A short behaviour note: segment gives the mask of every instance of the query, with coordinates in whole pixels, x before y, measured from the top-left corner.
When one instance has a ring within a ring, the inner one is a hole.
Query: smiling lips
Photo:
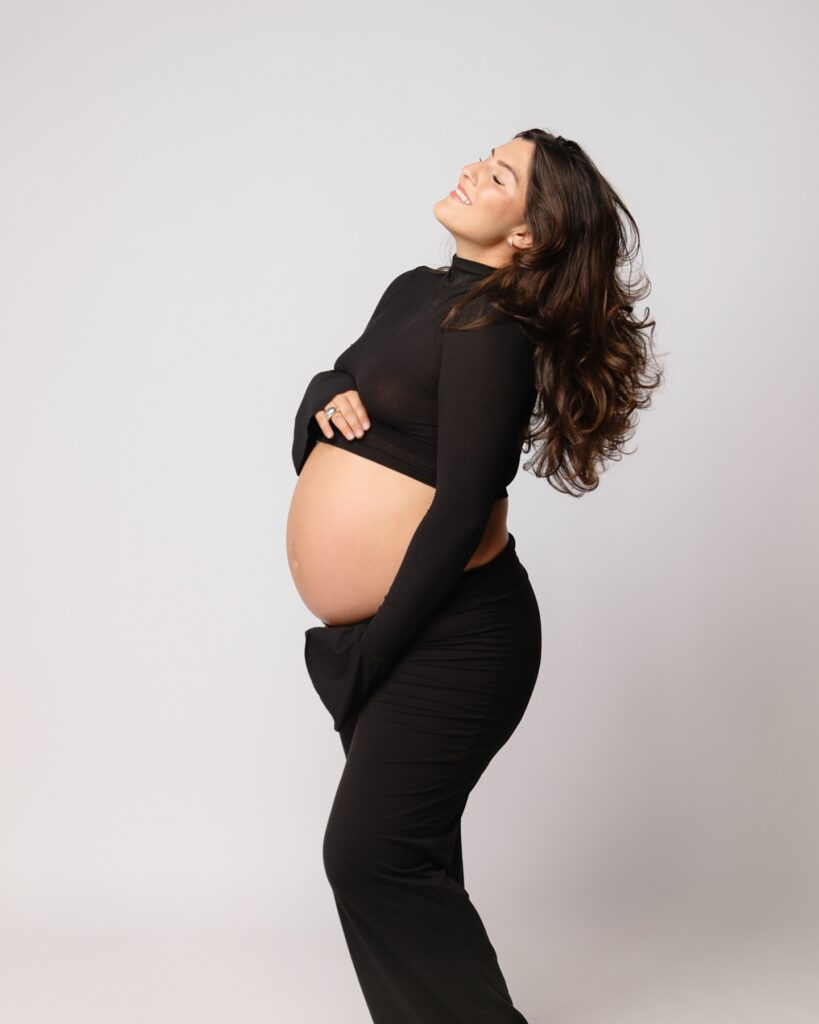
[[[471,201],[464,191],[459,186],[455,189],[450,191],[449,195],[456,199],[459,202],[465,205],[471,205]]]

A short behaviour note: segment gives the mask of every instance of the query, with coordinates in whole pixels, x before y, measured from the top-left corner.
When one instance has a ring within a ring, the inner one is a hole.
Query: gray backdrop
[[[303,630],[315,623],[289,579],[283,530],[295,478],[290,458],[292,420],[306,382],[358,336],[386,284],[404,268],[447,261],[455,246],[431,212],[465,164],[527,127],[541,126],[581,142],[620,193],[639,223],[667,383],[636,431],[637,453],[610,467],[596,492],[575,501],[522,471],[510,490],[510,524],[540,600],[544,627],[543,668],[525,719],[472,794],[463,823],[466,884],[494,942],[516,1003],[532,1023],[817,1021],[819,986],[811,976],[819,941],[819,756],[817,752],[817,276],[816,6],[809,3],[519,4],[30,3],[3,1],[0,7],[0,602],[0,953],[0,1015],[12,1022],[350,1022],[368,1020],[323,871],[320,845],[344,754],[303,667]]]

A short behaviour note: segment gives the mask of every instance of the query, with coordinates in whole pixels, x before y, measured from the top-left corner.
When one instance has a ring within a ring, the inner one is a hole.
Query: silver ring
[[[338,411],[337,407],[330,405],[324,410],[327,417],[329,419]]]

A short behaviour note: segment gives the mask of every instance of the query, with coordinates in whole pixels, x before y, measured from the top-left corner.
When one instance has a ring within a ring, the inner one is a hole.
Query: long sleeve
[[[352,625],[312,627],[306,631],[305,658],[312,681],[339,731],[351,710],[371,692],[385,676],[405,646],[456,585],[485,530],[495,496],[502,485],[511,450],[519,452],[522,432],[531,411],[533,375],[531,345],[515,321],[509,319],[465,332],[441,330],[441,356],[438,389],[438,421],[436,489],[433,501],[415,532],[393,582],[374,616]]]
[[[321,433],[321,429],[315,418],[316,413],[328,404],[329,400],[337,393],[355,388],[355,379],[343,366],[343,354],[336,359],[333,369],[321,371],[315,375],[309,383],[296,413],[294,427],[292,447],[292,460],[297,475],[299,475],[306,460]],[[391,281],[380,298],[365,328],[365,333],[372,325],[400,284],[412,271],[405,271]]]

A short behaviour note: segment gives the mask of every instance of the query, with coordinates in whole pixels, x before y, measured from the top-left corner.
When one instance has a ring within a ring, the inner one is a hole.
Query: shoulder
[[[405,285],[415,281],[419,278],[419,274],[427,268],[421,267],[406,270],[400,273],[390,281],[385,290],[384,295],[391,295],[398,291]]]
[[[464,324],[479,317],[487,317],[490,322],[467,330],[459,330],[442,328],[442,337],[448,340],[457,337],[465,341],[488,346],[502,345],[530,355],[533,345],[530,335],[522,323],[514,317],[498,310],[481,295],[466,303],[458,320]]]
[[[384,307],[387,303],[400,302],[405,302],[409,305],[424,301],[434,293],[434,284],[438,279],[439,275],[426,266],[419,266],[401,272],[389,282],[382,295],[379,305]]]
[[[396,281],[419,277],[438,273],[425,266],[419,266],[411,268],[400,273],[394,280]]]

